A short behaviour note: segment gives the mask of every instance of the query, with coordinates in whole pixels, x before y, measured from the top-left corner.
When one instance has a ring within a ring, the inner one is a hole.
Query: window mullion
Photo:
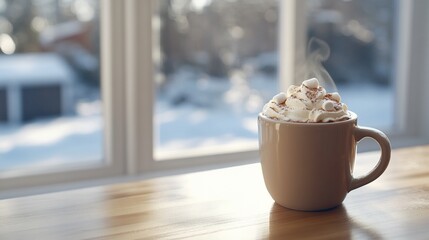
[[[396,49],[396,54],[394,58],[394,64],[395,66],[392,73],[394,78],[395,90],[395,103],[397,106],[394,110],[395,117],[394,128],[397,134],[406,134],[411,130],[406,125],[408,112],[407,107],[409,103],[409,87],[410,79],[408,78],[410,73],[409,70],[411,57],[410,54],[410,48],[412,16],[412,1],[397,1],[396,11],[398,16],[396,24],[396,37],[397,41],[395,45]]]
[[[286,91],[287,87],[303,80],[302,72],[298,71],[300,65],[301,67],[305,59],[305,48],[307,41],[307,23],[306,6],[305,8],[306,1],[294,0],[288,1],[279,1],[280,8],[279,11],[280,16],[279,21],[279,69],[279,86],[281,91]]]
[[[126,164],[125,159],[126,154],[125,147],[125,113],[124,108],[125,102],[124,98],[125,90],[125,81],[121,81],[125,75],[123,49],[119,46],[124,46],[123,15],[123,1],[118,1],[110,0],[101,2],[101,44],[102,66],[101,70],[102,76],[102,91],[104,111],[105,121],[105,155],[108,162],[113,165],[119,165],[123,170]]]
[[[126,76],[127,126],[127,153],[128,165],[127,170],[129,174],[134,174],[151,170],[153,163],[153,116],[154,94],[152,47],[152,1],[129,0],[125,2],[126,35]]]

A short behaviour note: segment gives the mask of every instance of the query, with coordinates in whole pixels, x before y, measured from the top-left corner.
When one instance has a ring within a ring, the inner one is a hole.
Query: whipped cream
[[[350,116],[347,110],[347,105],[341,102],[341,97],[337,92],[329,93],[321,86],[316,78],[312,78],[304,81],[298,86],[293,85],[288,88],[286,93],[282,92],[274,96],[264,107],[262,113],[269,118],[287,121],[300,122],[328,122],[344,120],[350,118]]]

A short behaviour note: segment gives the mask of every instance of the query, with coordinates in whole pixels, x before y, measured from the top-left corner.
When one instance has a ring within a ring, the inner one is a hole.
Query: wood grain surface
[[[4,200],[0,200],[0,239],[169,239],[429,239],[429,146],[393,150],[391,163],[385,173],[373,183],[351,192],[341,206],[329,211],[315,212],[302,212],[289,210],[275,204],[265,189],[259,163],[229,168],[122,184],[69,191]],[[356,172],[364,173],[372,167],[378,157],[378,153],[367,153],[358,155]]]

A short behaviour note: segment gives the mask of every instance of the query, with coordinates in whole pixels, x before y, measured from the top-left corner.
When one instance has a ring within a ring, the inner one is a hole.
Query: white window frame
[[[258,149],[243,149],[231,152],[216,152],[211,155],[197,155],[179,156],[175,159],[158,161],[153,157],[153,131],[154,90],[152,48],[152,22],[153,7],[151,1],[141,0],[128,0],[124,1],[104,0],[100,2],[101,13],[102,85],[105,126],[105,160],[103,165],[88,166],[56,172],[13,177],[0,180],[0,197],[15,195],[16,189],[106,178],[135,176],[141,178],[153,176],[254,162],[258,161]],[[429,122],[429,113],[427,105],[429,101],[429,94],[424,94],[423,89],[429,89],[428,77],[429,71],[429,51],[424,40],[429,41],[429,28],[425,23],[429,22],[425,9],[429,11],[429,1],[419,0],[398,0],[399,7],[397,60],[395,69],[398,112],[396,113],[399,120],[391,139],[399,140],[401,146],[424,143],[429,142],[429,129],[426,123]],[[306,40],[305,33],[305,2],[298,0],[280,1],[279,44],[279,67],[279,88],[284,90],[298,78],[295,74],[295,69],[303,60]]]

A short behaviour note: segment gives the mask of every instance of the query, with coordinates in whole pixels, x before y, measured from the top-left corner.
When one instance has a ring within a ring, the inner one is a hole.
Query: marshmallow
[[[283,92],[282,92],[278,94],[273,97],[273,99],[277,104],[281,104],[285,102],[287,97],[286,98],[286,94]]]
[[[341,102],[341,97],[338,92],[335,92],[331,93],[331,98],[336,101],[339,102]]]
[[[304,81],[303,82],[302,84],[309,88],[315,89],[313,88],[318,88],[319,84],[318,80],[316,78],[312,78]]]
[[[334,103],[331,101],[325,101],[322,106],[323,109],[327,111],[330,111],[334,109]]]

